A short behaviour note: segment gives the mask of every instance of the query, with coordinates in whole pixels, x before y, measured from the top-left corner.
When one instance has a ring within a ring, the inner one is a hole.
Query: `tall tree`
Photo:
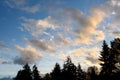
[[[23,66],[23,70],[20,70],[17,75],[15,79],[16,80],[32,80],[32,73],[30,68],[28,64],[26,64]]]
[[[49,73],[45,74],[45,75],[43,79],[44,80],[52,80],[50,74]]]
[[[80,63],[79,65],[78,63],[76,75],[76,80],[85,80],[86,76],[85,72],[83,71],[82,71]]]
[[[111,42],[111,54],[112,54],[111,58],[114,58],[112,62],[112,64],[115,66],[112,66],[114,70],[115,71],[120,72],[120,38],[116,38],[112,41]],[[115,65],[118,64],[117,66]]]
[[[109,60],[110,52],[109,51],[110,49],[107,44],[105,40],[103,42],[102,51],[101,51],[99,60],[101,61],[100,65],[102,66],[101,71],[102,72],[99,74],[105,75],[103,74],[107,74],[111,71],[109,70],[110,58]]]
[[[33,73],[32,71],[33,76],[33,80],[41,80],[41,75],[40,77],[39,72],[35,64],[33,67]]]
[[[52,80],[61,80],[61,69],[59,64],[57,63],[56,63],[54,68],[52,72],[51,71],[51,76]]]
[[[95,66],[91,66],[93,67],[88,67],[87,76],[87,80],[98,80],[98,68]]]
[[[74,66],[74,62],[73,64],[72,61],[70,57],[67,57],[67,59],[65,63],[64,64],[62,72],[63,76],[64,79],[62,80],[76,80],[76,69],[77,69],[75,65]]]

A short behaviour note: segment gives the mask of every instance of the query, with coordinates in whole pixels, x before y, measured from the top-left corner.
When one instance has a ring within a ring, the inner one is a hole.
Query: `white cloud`
[[[24,30],[27,30],[32,36],[37,37],[43,34],[44,34],[47,29],[52,29],[53,30],[57,28],[57,26],[53,24],[52,24],[51,20],[52,22],[52,17],[48,16],[48,17],[42,20],[40,19],[41,20],[36,20],[32,19],[22,18],[24,21],[24,23],[22,23],[22,28],[23,26]]]
[[[21,8],[22,10],[27,12],[34,13],[40,10],[40,5],[36,5],[32,6],[28,6]]]

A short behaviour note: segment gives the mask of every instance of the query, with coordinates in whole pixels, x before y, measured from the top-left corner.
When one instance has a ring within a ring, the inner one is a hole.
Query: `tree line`
[[[40,76],[40,74],[39,70],[38,70],[36,65],[33,66],[32,70],[31,70],[29,65],[27,64],[24,65],[22,70],[19,70],[15,78],[13,79],[16,80],[120,80],[120,40],[119,38],[115,38],[114,40],[110,42],[110,46],[109,47],[105,40],[103,41],[102,50],[100,51],[100,55],[99,60],[101,63],[100,62],[101,67],[99,71],[98,68],[96,66],[92,66],[88,67],[87,71],[85,71],[81,69],[81,65],[79,64],[76,66],[72,61],[70,57],[67,57],[66,61],[64,62],[62,70],[61,68],[59,64],[60,63],[56,63],[53,69],[50,73],[45,74],[45,76],[43,77]]]

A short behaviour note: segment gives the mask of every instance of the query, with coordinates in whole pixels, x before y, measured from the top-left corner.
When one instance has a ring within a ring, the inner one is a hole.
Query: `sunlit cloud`
[[[43,19],[37,20],[33,19],[29,19],[22,17],[22,18],[24,21],[25,22],[20,25],[22,25],[22,29],[27,30],[32,36],[37,37],[45,33],[46,33],[47,28],[48,29],[52,29],[53,31],[56,27],[57,29],[57,26],[53,24],[52,23],[52,19],[49,15],[48,17],[42,20]]]
[[[17,49],[20,55],[21,56],[19,56],[14,59],[14,63],[17,64],[23,65],[27,63],[32,64],[32,63],[36,63],[36,61],[37,61],[42,57],[42,53],[39,51],[38,51],[33,47],[29,45],[24,48],[18,45],[16,45],[16,49]]]

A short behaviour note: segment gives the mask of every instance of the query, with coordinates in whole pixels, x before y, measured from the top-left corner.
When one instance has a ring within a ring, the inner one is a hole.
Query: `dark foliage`
[[[41,80],[41,78],[39,74],[39,72],[35,64],[33,67],[33,73],[32,71],[33,76],[33,80]]]

